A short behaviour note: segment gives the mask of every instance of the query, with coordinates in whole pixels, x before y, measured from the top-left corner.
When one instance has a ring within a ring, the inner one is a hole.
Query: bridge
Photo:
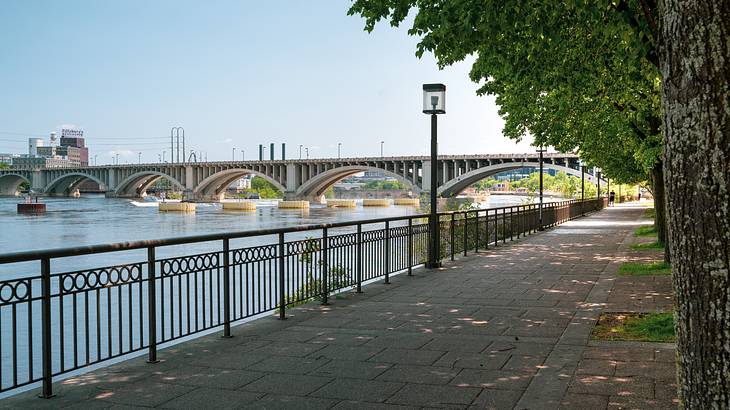
[[[409,156],[405,157],[383,157],[293,160],[247,161],[135,164],[59,168],[13,169],[0,170],[0,195],[9,196],[18,195],[20,184],[29,183],[35,193],[50,196],[60,196],[71,195],[83,181],[92,180],[98,184],[108,197],[121,197],[130,198],[141,197],[152,184],[162,178],[169,180],[175,187],[183,192],[186,199],[198,201],[219,201],[229,185],[243,176],[252,174],[264,178],[285,194],[286,199],[301,199],[319,202],[324,192],[337,181],[362,171],[377,171],[403,182],[417,195],[430,187],[431,163],[430,158],[425,156]],[[498,173],[523,168],[539,168],[538,153],[523,154],[497,154],[440,156],[436,165],[438,169],[438,196],[445,197],[456,195],[475,182]],[[577,154],[545,153],[543,161],[544,168],[558,170],[577,177],[581,176],[579,158]],[[596,169],[588,168],[585,175],[587,182],[596,184]]]

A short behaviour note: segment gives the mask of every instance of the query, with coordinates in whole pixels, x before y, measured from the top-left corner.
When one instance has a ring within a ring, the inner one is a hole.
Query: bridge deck
[[[0,407],[111,407],[120,405],[174,408],[217,408],[240,407],[284,408],[394,408],[443,407],[552,408],[561,407],[604,408],[612,406],[671,407],[674,351],[672,345],[607,345],[589,341],[589,335],[602,307],[609,301],[618,264],[629,256],[626,247],[643,209],[629,206],[612,208],[509,245],[450,262],[438,272],[418,270],[414,277],[397,276],[391,285],[376,284],[365,287],[363,295],[351,294],[335,299],[330,306],[309,305],[291,310],[290,320],[263,319],[232,329],[235,337],[225,340],[214,334],[160,351],[161,363],[150,365],[138,358],[57,383],[53,400],[41,400],[31,391],[0,401]]]

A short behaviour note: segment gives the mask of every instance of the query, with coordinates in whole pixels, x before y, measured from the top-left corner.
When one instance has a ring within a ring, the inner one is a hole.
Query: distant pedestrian
[[[616,194],[615,193],[612,189],[609,194],[609,206],[613,206],[614,205],[615,197]]]

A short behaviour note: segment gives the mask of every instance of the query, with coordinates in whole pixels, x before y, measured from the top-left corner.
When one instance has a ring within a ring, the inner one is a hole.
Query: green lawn
[[[620,266],[618,274],[622,275],[633,276],[656,275],[671,275],[671,265],[665,262],[655,262],[651,263],[625,263]]]
[[[645,236],[653,236],[657,235],[655,227],[652,225],[650,226],[642,226],[636,229],[634,233],[634,236],[640,237]]]
[[[675,342],[674,321],[673,313],[669,312],[663,313],[605,313],[601,315],[593,333],[593,338],[603,340],[620,340],[639,341],[662,342]]]
[[[630,249],[635,250],[659,250],[664,249],[664,245],[657,241],[653,241],[655,242],[639,243],[630,245]]]

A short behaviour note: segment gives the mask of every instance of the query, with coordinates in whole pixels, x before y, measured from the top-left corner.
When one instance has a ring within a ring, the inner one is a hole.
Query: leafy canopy
[[[636,182],[647,179],[647,171],[657,164],[661,153],[660,77],[655,43],[654,0],[576,0],[554,1],[533,0],[355,0],[348,13],[364,16],[366,31],[372,31],[379,20],[388,20],[393,27],[403,24],[415,10],[409,34],[420,38],[416,52],[419,57],[426,52],[432,52],[441,68],[470,57],[475,58],[469,77],[479,85],[478,94],[494,94],[505,122],[504,135],[517,140],[529,133],[535,137],[535,145],[550,145],[562,151],[577,151],[592,165],[600,166],[608,176],[623,182]]]

